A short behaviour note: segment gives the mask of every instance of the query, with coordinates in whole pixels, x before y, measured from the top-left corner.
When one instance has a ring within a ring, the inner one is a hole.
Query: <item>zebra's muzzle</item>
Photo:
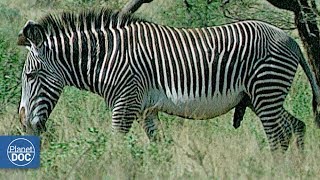
[[[27,117],[25,112],[25,108],[23,106],[20,110],[19,114],[20,120],[20,124],[21,122],[23,132],[27,132],[25,133],[30,134],[38,135],[42,132],[46,131],[45,122],[45,117],[40,115],[38,116]]]

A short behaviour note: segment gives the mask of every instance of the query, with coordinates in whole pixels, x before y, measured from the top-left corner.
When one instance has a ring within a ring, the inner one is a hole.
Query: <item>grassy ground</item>
[[[122,179],[252,179],[320,179],[320,155],[318,151],[320,147],[320,132],[313,124],[313,117],[311,107],[311,93],[309,84],[303,72],[299,69],[286,103],[286,108],[297,117],[307,123],[306,144],[305,153],[301,156],[295,147],[290,148],[283,158],[272,158],[260,121],[249,109],[240,128],[236,130],[232,127],[233,111],[215,119],[205,121],[187,120],[164,114],[160,114],[160,133],[164,140],[159,144],[149,143],[146,136],[136,122],[131,132],[124,137],[111,133],[111,113],[106,109],[103,99],[90,93],[77,90],[73,88],[66,88],[58,104],[47,123],[48,131],[41,136],[41,168],[34,170],[0,170],[0,179]],[[13,72],[10,77],[1,79],[0,135],[21,134],[17,113],[17,106],[20,95],[14,95],[8,100],[9,95],[19,92],[19,88],[9,88],[19,74],[24,60],[26,51],[14,45],[16,35],[27,19],[32,19],[48,11],[53,11],[57,3],[63,4],[63,8],[69,8],[70,4],[57,0],[50,4],[34,8],[36,1],[28,1],[28,5],[22,0],[13,2],[4,0],[0,4],[0,17],[5,20],[0,22],[0,48],[1,66],[11,64],[9,72]],[[149,18],[157,21],[165,22],[164,18],[158,18],[153,15],[160,11],[155,4],[151,13],[142,9],[139,13],[154,14]],[[169,6],[165,0],[158,1],[162,8]],[[114,1],[114,7],[123,5],[126,1]],[[6,90],[6,84],[11,91]],[[0,72],[7,75],[4,70]]]

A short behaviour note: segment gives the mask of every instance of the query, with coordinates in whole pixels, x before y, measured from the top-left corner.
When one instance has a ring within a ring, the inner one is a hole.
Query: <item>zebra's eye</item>
[[[36,76],[38,72],[34,70],[35,71],[26,72],[25,74],[27,78],[27,80],[30,80],[35,79]]]

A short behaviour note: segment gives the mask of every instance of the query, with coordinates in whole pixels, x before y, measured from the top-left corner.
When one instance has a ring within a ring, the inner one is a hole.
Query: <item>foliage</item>
[[[220,1],[215,1],[207,5],[207,1],[191,0],[187,0],[187,4],[180,1],[175,2],[175,4],[171,6],[167,9],[164,9],[162,13],[163,14],[161,18],[165,19],[166,24],[176,27],[201,27],[212,26],[226,23],[224,16],[223,18],[222,10],[220,7],[221,4]]]
[[[224,6],[223,5],[223,10],[227,18],[234,21],[251,19],[259,20],[267,22],[286,30],[291,30],[295,28],[294,26],[293,19],[293,14],[287,11],[285,11],[275,8],[266,1],[245,0],[239,1],[231,0],[230,3],[229,3]]]
[[[17,78],[17,74],[15,70],[21,69],[21,68],[18,64],[17,66],[18,58],[17,52],[12,51],[14,50],[9,50],[8,45],[4,40],[5,38],[4,37],[0,37],[0,63],[1,61],[0,70],[0,77],[1,75],[0,82],[0,113],[8,104],[9,103],[17,103],[20,83],[19,79]]]
[[[20,17],[19,10],[7,8],[5,5],[0,3],[0,12],[0,18],[8,20],[0,22],[0,112],[1,114],[7,105],[14,103],[14,104],[18,103],[18,96],[20,92],[20,75],[21,67],[20,54],[17,48],[12,44],[15,44],[15,39],[12,40],[12,31],[13,27],[6,22],[16,23],[15,18]]]
[[[103,99],[96,95],[71,88],[65,89],[55,109],[47,123],[48,131],[41,136],[41,168],[36,170],[0,170],[1,179],[107,179],[225,179],[320,179],[319,149],[320,145],[319,140],[320,132],[314,127],[311,106],[311,92],[309,84],[303,72],[299,70],[297,74],[291,91],[286,102],[286,108],[296,116],[307,124],[305,159],[302,164],[300,156],[294,146],[287,152],[282,160],[273,159],[269,150],[267,141],[260,122],[253,112],[247,110],[244,120],[240,128],[236,130],[232,128],[232,112],[212,120],[204,121],[197,121],[187,120],[164,114],[160,114],[160,134],[162,138],[161,143],[149,143],[145,134],[138,124],[134,123],[132,131],[126,136],[111,133],[111,116],[110,111],[106,109]],[[45,0],[15,1],[5,0],[0,3],[0,68],[0,134],[20,134],[21,130],[16,111],[20,94],[20,75],[26,52],[23,48],[17,48],[15,41],[17,34],[27,19],[37,19],[46,12],[93,7],[111,7],[117,10],[127,2],[123,0],[57,0],[51,1]],[[220,1],[216,0],[209,4],[203,0],[188,0],[190,7],[187,8],[183,1],[155,0],[151,3],[144,5],[136,14],[151,21],[172,26],[185,27],[211,26],[225,23],[235,20],[224,17]],[[266,5],[263,1],[243,0],[233,2],[224,7],[239,18],[253,18],[273,22],[278,22],[277,10]],[[283,22],[291,22],[290,14],[280,14]]]

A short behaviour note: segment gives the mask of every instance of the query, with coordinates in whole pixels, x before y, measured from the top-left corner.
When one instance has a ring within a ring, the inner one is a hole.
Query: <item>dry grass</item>
[[[256,179],[320,179],[319,151],[320,146],[319,139],[320,135],[319,130],[313,127],[310,103],[299,105],[308,109],[306,114],[299,114],[307,124],[306,145],[305,153],[300,155],[293,145],[284,156],[274,159],[269,149],[265,136],[258,118],[249,109],[240,128],[235,131],[232,126],[232,112],[212,120],[200,121],[186,120],[172,116],[161,114],[161,130],[160,134],[164,136],[163,141],[158,144],[149,143],[142,129],[135,123],[131,132],[125,137],[110,133],[110,111],[106,110],[102,99],[89,93],[69,88],[63,94],[59,103],[48,122],[49,131],[42,135],[41,168],[36,170],[0,170],[1,175],[6,178],[47,179],[86,179],[90,178],[101,179],[148,179],[152,178],[169,179]],[[19,126],[18,120],[12,113],[14,109],[8,109],[8,112],[0,117],[7,121],[1,121],[0,130],[1,134],[12,134]],[[295,86],[308,86],[304,75],[296,80]],[[299,103],[297,98],[292,98],[292,105]],[[304,93],[300,91],[297,97]]]

